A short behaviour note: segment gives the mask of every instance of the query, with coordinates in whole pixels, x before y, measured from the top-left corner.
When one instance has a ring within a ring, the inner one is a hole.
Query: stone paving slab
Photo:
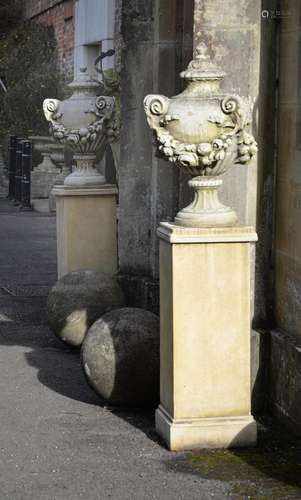
[[[45,315],[46,291],[55,281],[56,255],[55,218],[34,214],[16,214],[7,201],[0,199],[0,351],[0,500],[92,500],[105,499],[124,500],[149,499],[168,500],[274,498],[301,498],[301,441],[288,435],[281,428],[263,424],[260,428],[260,444],[255,450],[175,453],[168,452],[154,431],[154,410],[109,408],[88,386],[80,366],[79,352],[60,342],[48,329]]]

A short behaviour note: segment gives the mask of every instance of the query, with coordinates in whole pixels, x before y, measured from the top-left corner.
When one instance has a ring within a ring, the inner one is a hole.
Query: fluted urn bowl
[[[232,225],[236,223],[237,217],[234,210],[221,204],[218,199],[217,191],[222,182],[218,176],[224,173],[235,163],[248,163],[256,153],[257,147],[255,140],[246,130],[250,122],[250,100],[242,98],[236,95],[225,95],[219,90],[220,83],[225,75],[209,58],[205,44],[201,43],[196,50],[194,58],[181,76],[186,81],[186,88],[182,93],[172,98],[168,98],[162,95],[148,95],[143,102],[149,125],[155,132],[158,152],[161,157],[173,163],[193,177],[189,183],[195,192],[195,198],[192,204],[185,208],[177,215],[175,222],[182,225],[195,227]]]
[[[51,124],[50,130],[55,140],[62,144],[70,147],[74,153],[74,158],[77,163],[77,168],[73,173],[67,176],[64,182],[65,185],[75,187],[94,187],[105,182],[105,177],[98,173],[95,167],[96,153],[104,154],[111,128],[111,123],[113,119],[114,103],[114,98],[107,96],[96,96],[96,92],[99,87],[98,83],[90,80],[89,76],[86,73],[86,68],[83,68],[78,79],[69,85],[73,92],[72,96],[63,102],[56,99],[46,99],[43,104],[44,113],[47,119]]]

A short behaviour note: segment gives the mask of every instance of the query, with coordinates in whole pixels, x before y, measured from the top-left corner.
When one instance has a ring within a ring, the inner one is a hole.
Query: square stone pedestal
[[[117,271],[117,236],[116,203],[117,187],[107,184],[96,188],[72,188],[64,186],[56,187],[52,190],[56,198],[58,278],[72,271],[89,269],[104,272],[113,276]]]
[[[251,244],[258,239],[252,227],[210,228],[186,228],[162,222],[158,230],[160,241],[160,404],[156,412],[156,428],[171,450],[186,450],[198,448],[237,447],[255,445],[257,433],[256,423],[250,413],[251,392],[250,385],[250,256]]]
[[[32,199],[37,199],[41,198],[43,199],[47,199],[54,184],[56,178],[59,174],[59,170],[57,168],[55,171],[49,172],[44,171],[40,171],[37,169],[32,172],[31,177],[31,195]]]

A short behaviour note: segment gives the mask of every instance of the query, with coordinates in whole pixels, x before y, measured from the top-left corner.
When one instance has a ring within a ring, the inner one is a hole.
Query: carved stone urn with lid
[[[247,164],[257,152],[257,145],[252,135],[247,130],[250,123],[251,106],[250,99],[242,98],[236,95],[223,95],[219,87],[225,73],[220,70],[209,57],[206,45],[202,41],[195,50],[194,58],[180,76],[186,81],[186,89],[180,94],[171,98],[160,95],[148,95],[143,102],[148,122],[155,133],[159,156],[173,163],[193,177],[189,182],[195,193],[194,201],[178,213],[175,219],[175,224],[191,227],[230,226],[236,224],[237,218],[235,211],[221,203],[218,198],[218,190],[223,181],[220,177],[235,163]]]
[[[73,90],[72,96],[62,102],[56,99],[46,99],[43,104],[44,113],[47,120],[51,122],[50,132],[59,143],[70,147],[74,153],[74,159],[77,164],[76,170],[65,178],[64,185],[71,187],[96,187],[106,182],[104,176],[99,173],[95,167],[97,151],[103,156],[108,141],[114,136],[114,98],[109,96],[97,96],[96,92],[99,87],[99,83],[91,80],[85,68],[81,68],[80,76],[68,86]]]

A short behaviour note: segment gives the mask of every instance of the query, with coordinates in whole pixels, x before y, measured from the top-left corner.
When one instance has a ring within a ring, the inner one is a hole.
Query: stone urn
[[[30,136],[29,138],[33,143],[34,149],[40,152],[42,156],[42,162],[38,166],[34,168],[34,171],[39,172],[55,173],[56,175],[58,172],[58,168],[52,160],[51,155],[52,155],[51,148],[54,143],[54,139],[49,136]]]
[[[64,163],[64,146],[56,142],[53,142],[50,147],[51,159],[57,166],[60,169],[58,170],[62,170]]]
[[[85,68],[81,68],[80,76],[68,86],[74,91],[70,98],[61,102],[56,99],[46,99],[43,104],[44,113],[47,120],[51,122],[50,132],[56,141],[63,145],[67,146],[73,151],[76,164],[75,170],[65,178],[64,185],[71,187],[96,187],[105,183],[105,177],[99,173],[95,167],[96,153],[104,154],[107,143],[114,134],[114,98],[109,96],[96,96],[99,87],[99,83],[91,80]]]
[[[40,152],[43,158],[42,162],[36,167],[34,169],[31,175],[31,195],[33,199],[39,198],[44,199],[48,198],[54,182],[60,171],[57,165],[52,161],[52,148],[54,144],[54,139],[49,136],[30,136],[29,139],[32,140],[35,150]]]
[[[195,194],[193,202],[178,213],[175,219],[175,224],[183,226],[194,227],[229,226],[237,224],[237,216],[234,210],[222,204],[218,197],[218,190],[222,184],[221,176],[235,163],[247,164],[257,152],[257,145],[252,135],[247,130],[250,124],[251,108],[250,98],[243,98],[236,95],[223,95],[220,89],[220,84],[225,75],[209,57],[206,45],[202,41],[196,49],[194,56],[187,69],[180,74],[186,84],[185,90],[180,94],[171,98],[160,95],[148,95],[143,102],[149,125],[155,132],[158,154],[163,158],[174,164],[192,177],[189,183]]]

